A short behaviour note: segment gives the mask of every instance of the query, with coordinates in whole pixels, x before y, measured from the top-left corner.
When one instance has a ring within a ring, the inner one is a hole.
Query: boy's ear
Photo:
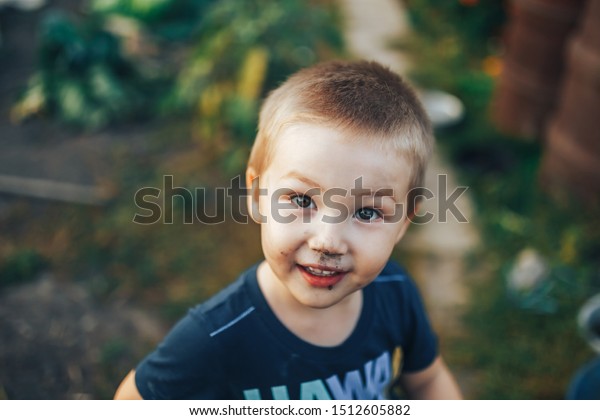
[[[246,173],[247,204],[248,211],[250,216],[255,222],[260,224],[264,221],[262,216],[259,211],[259,176],[256,172],[253,167],[248,167]]]

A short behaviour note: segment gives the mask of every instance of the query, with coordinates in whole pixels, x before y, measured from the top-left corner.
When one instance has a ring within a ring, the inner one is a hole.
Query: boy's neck
[[[289,331],[301,339],[314,345],[325,347],[332,347],[342,344],[353,332],[361,315],[363,303],[363,290],[358,290],[332,306],[325,308],[310,308],[297,301],[277,278],[265,260],[258,268],[257,275],[259,287],[269,306],[275,315]]]

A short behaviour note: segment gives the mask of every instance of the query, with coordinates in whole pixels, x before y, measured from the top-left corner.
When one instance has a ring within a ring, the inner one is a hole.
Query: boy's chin
[[[356,292],[356,291],[349,293],[340,294],[339,289],[336,294],[335,287],[330,290],[326,288],[324,289],[319,288],[308,296],[304,295],[301,296],[295,295],[296,300],[304,307],[312,309],[327,309],[335,306],[343,301]]]
[[[310,309],[319,310],[323,310],[328,309],[333,307],[341,301],[337,300],[333,301],[329,300],[327,301],[317,302],[311,301],[313,302],[300,302],[303,306]]]

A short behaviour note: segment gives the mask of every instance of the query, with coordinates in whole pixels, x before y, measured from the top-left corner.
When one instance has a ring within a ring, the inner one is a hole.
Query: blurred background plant
[[[255,134],[259,102],[265,94],[297,69],[310,65],[325,57],[331,58],[342,51],[342,38],[340,33],[338,17],[332,5],[327,2],[307,2],[300,0],[289,0],[285,2],[261,1],[237,1],[217,2],[208,10],[198,34],[198,41],[194,45],[189,58],[177,76],[174,89],[166,103],[167,109],[194,109],[194,137],[203,142],[211,141],[228,151],[226,164],[228,169],[236,171],[243,167]]]
[[[38,71],[32,76],[25,92],[12,111],[12,119],[18,122],[39,113],[49,113],[67,123],[84,128],[93,129],[101,128],[112,122],[132,118],[141,107],[143,83],[140,75],[122,53],[119,39],[101,27],[98,20],[92,19],[79,26],[75,24],[65,15],[57,12],[49,14],[43,23],[39,55]]]
[[[232,0],[223,2],[180,0],[139,1],[131,0],[92,0],[78,21],[58,13],[48,14],[43,23],[38,70],[31,78],[28,86],[12,112],[14,121],[21,121],[36,114],[48,113],[70,125],[93,130],[136,117],[187,115],[193,119],[193,137],[207,148],[209,144],[225,159],[226,167],[235,172],[242,167],[254,136],[259,102],[265,93],[296,70],[325,57],[331,58],[342,51],[342,39],[339,29],[339,18],[331,2],[291,0],[280,2],[265,0]]]
[[[437,2],[432,0],[406,0],[415,35],[399,47],[409,50],[415,61],[412,76],[420,85],[447,91],[459,97],[466,107],[465,119],[458,125],[437,132],[438,146],[451,160],[461,176],[461,184],[469,186],[475,200],[478,226],[482,236],[483,247],[471,260],[471,301],[466,312],[466,334],[450,346],[452,362],[475,372],[477,384],[473,398],[561,399],[565,397],[567,386],[574,372],[593,355],[578,331],[576,321],[578,311],[584,301],[600,290],[600,228],[598,208],[592,203],[571,195],[567,190],[552,199],[539,182],[540,163],[543,152],[543,139],[504,134],[491,122],[490,105],[504,62],[505,41],[503,32],[509,3],[501,0],[485,0]]]

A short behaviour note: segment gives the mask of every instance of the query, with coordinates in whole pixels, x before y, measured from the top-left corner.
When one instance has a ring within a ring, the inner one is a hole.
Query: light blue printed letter
[[[320,400],[330,400],[331,398],[326,388],[324,383],[320,380],[313,380],[315,381],[306,382],[301,384],[300,393],[300,400],[311,400],[315,399]]]

